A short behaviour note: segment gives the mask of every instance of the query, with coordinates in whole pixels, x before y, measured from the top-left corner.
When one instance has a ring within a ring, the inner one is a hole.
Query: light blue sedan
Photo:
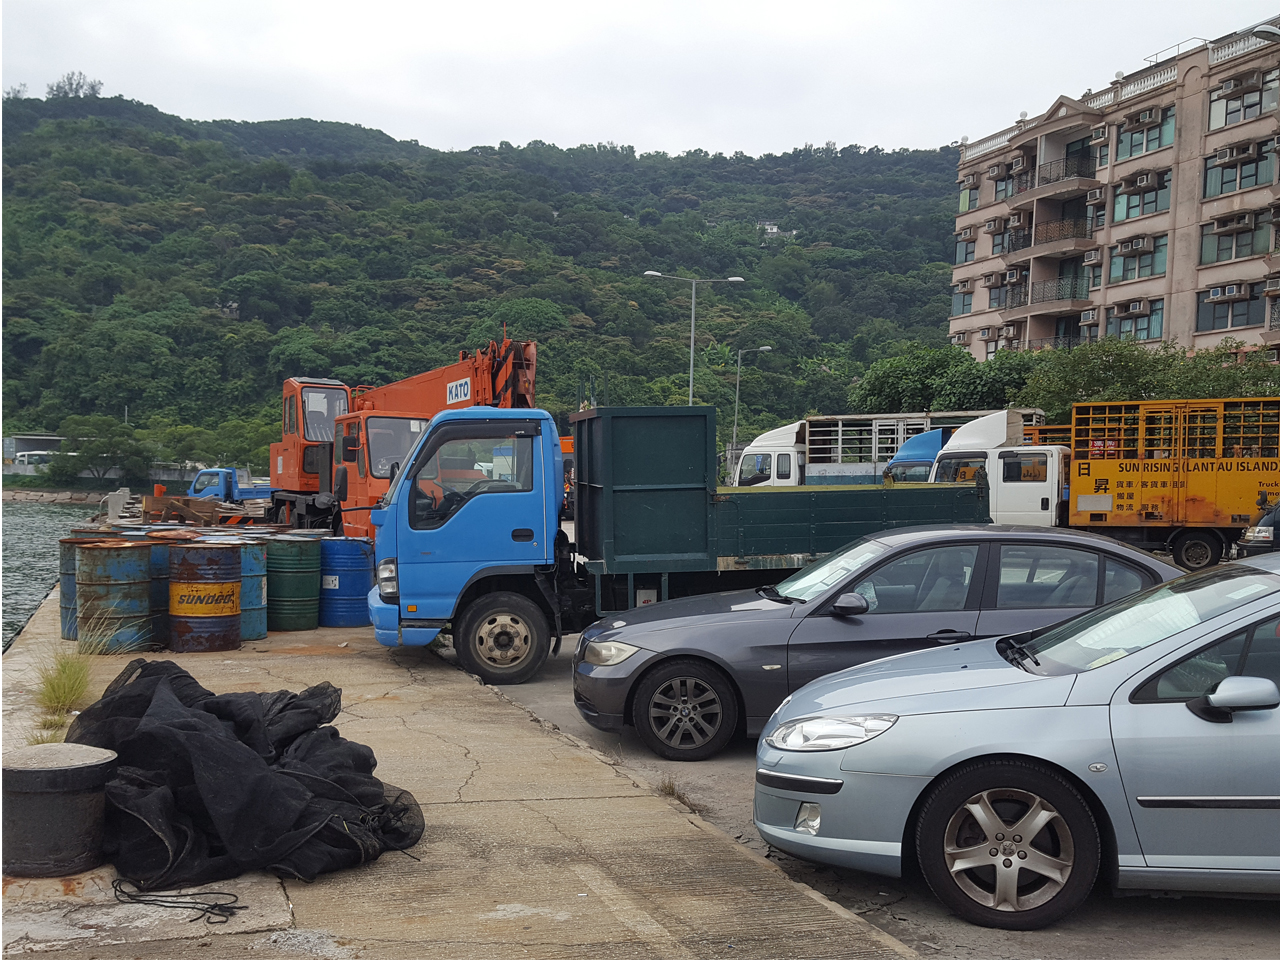
[[[971,922],[1011,929],[1035,929],[1056,921],[1083,902],[1100,874],[1120,889],[1280,894],[1280,580],[1280,555],[1270,554],[1192,574],[1032,633],[911,653],[838,672],[810,683],[785,700],[764,728],[757,752],[755,824],[768,843],[801,858],[898,877],[904,857],[915,857],[932,890],[950,909]]]

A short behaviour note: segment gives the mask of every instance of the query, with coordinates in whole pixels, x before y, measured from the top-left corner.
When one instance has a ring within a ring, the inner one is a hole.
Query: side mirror
[[[1280,706],[1280,691],[1275,682],[1267,678],[1243,676],[1229,676],[1219,682],[1214,692],[1187,702],[1187,708],[1199,717],[1210,722],[1230,723],[1234,712],[1238,711],[1275,709]]]
[[[348,499],[348,469],[344,464],[336,468],[334,472],[334,494],[339,501],[344,502]]]
[[[343,462],[357,462],[358,456],[360,446],[359,437],[355,435],[346,435],[341,438],[341,453]]]
[[[854,617],[866,614],[869,610],[868,600],[860,594],[852,592],[843,594],[833,603],[831,610],[835,615],[843,617]]]
[[[400,468],[400,462],[393,462],[389,472],[389,482],[394,482]]]

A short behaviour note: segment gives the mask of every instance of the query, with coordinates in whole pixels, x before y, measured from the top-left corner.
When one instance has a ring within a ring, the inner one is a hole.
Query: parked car
[[[1112,540],[1077,531],[990,525],[897,528],[857,540],[775,586],[674,600],[605,618],[582,632],[573,660],[575,704],[586,721],[607,732],[633,723],[641,739],[657,754],[671,760],[701,760],[720,752],[740,730],[754,737],[787,694],[828,673],[905,652],[1036,629],[1182,574],[1178,568]]]
[[[1280,555],[1273,554],[1187,575],[1050,627],[1014,636],[912,653],[833,674],[797,690],[770,719],[758,744],[754,811],[758,831],[770,844],[802,858],[898,877],[904,857],[914,856],[935,895],[956,914],[981,925],[1032,930],[1056,921],[1084,901],[1100,873],[1122,889],[1280,894]]]

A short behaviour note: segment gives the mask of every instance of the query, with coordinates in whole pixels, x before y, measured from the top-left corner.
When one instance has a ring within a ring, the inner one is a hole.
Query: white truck
[[[994,522],[1051,527],[1067,524],[1067,482],[1070,464],[1070,450],[1067,446],[1047,445],[1023,445],[1024,421],[1019,410],[1007,410],[979,418],[958,428],[939,453],[930,476],[930,482],[971,482],[982,472],[989,486],[990,514]]]
[[[743,450],[728,484],[732,486],[862,485],[880,483],[882,472],[907,439],[934,429],[965,425],[993,412],[989,411],[947,411],[892,414],[864,414],[812,417],[768,431],[750,442]],[[1014,408],[1020,423],[1038,427],[1046,422],[1044,412],[1037,408]]]

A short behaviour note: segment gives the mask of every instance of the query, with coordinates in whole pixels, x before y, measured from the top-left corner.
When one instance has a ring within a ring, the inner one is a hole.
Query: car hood
[[[991,639],[904,654],[830,674],[799,689],[774,720],[866,707],[874,711],[903,715],[977,709],[1004,709],[1063,705],[1075,679],[1073,675],[1046,677],[1028,673],[1005,660],[997,650],[997,640]]]
[[[753,590],[738,590],[665,601],[608,615],[594,626],[603,630],[591,629],[595,636],[641,633],[689,626],[775,618],[791,619],[791,604],[767,599]]]

